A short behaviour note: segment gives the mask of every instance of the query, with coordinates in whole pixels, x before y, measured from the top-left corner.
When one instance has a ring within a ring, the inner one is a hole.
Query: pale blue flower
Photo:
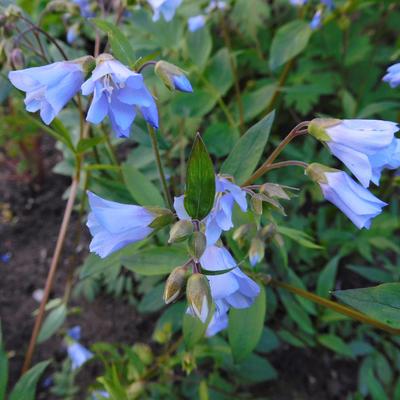
[[[387,168],[393,169],[400,166],[400,158],[398,140],[394,135],[399,129],[396,123],[387,121],[354,119],[355,120],[343,120],[332,126],[325,128],[326,133],[330,139],[326,143],[332,153],[346,165],[349,169],[357,178],[364,187],[368,187],[371,180],[374,184],[379,184],[379,180],[382,169]]]
[[[79,32],[79,24],[74,24],[68,28],[66,37],[69,44],[71,44],[77,39]]]
[[[211,0],[209,4],[204,11],[208,14],[215,10],[223,10],[227,8],[227,4],[225,1],[219,0]]]
[[[302,6],[306,4],[307,2],[307,0],[290,0],[290,3],[295,6]]]
[[[153,232],[153,228],[149,227],[155,218],[155,215],[145,208],[140,206],[123,204],[103,199],[95,194],[88,192],[88,196],[91,212],[89,213],[87,225],[93,237],[90,246],[90,251],[97,254],[103,258],[129,244],[142,240]]]
[[[92,393],[92,399],[95,400],[101,400],[110,398],[110,394],[109,393],[105,391],[98,390],[93,392]]]
[[[92,353],[82,345],[75,341],[67,344],[67,352],[72,364],[71,366],[72,370],[78,369],[79,368],[87,361],[93,357],[93,353]]]
[[[321,188],[325,198],[341,210],[359,229],[364,228],[370,229],[371,224],[371,220],[382,212],[382,208],[388,204],[380,200],[365,188],[358,184],[343,171],[325,172],[326,182],[318,182]]]
[[[73,2],[79,6],[82,17],[87,18],[93,17],[95,15],[92,11],[91,9],[89,0],[72,0]]]
[[[131,126],[135,118],[137,109],[141,112],[145,120],[154,127],[158,129],[158,114],[156,105],[154,99],[145,85],[142,75],[132,71],[119,62],[107,54],[103,54],[98,58],[97,65],[91,76],[82,86],[82,94],[85,95],[93,94],[93,99],[87,114],[87,121],[98,124],[108,115],[112,128],[116,133],[118,137],[128,137]]]
[[[190,32],[194,32],[204,27],[206,23],[206,17],[203,15],[199,15],[191,17],[188,20],[188,28]]]
[[[260,291],[259,287],[256,283],[240,270],[236,262],[228,250],[223,247],[213,245],[207,247],[200,259],[200,263],[203,269],[211,271],[232,270],[219,275],[206,275],[210,284],[211,294],[216,307],[215,312],[207,330],[207,335],[210,336],[227,327],[228,320],[226,314],[230,307],[242,309],[251,306],[258,295]]]
[[[181,91],[181,92],[192,93],[193,89],[190,82],[187,77],[183,74],[179,75],[173,75],[172,79],[175,89]]]
[[[173,18],[175,14],[176,10],[182,2],[182,0],[147,0],[153,10],[153,21],[158,21],[161,15],[164,17],[165,21],[170,22]]]
[[[388,82],[392,89],[400,85],[400,63],[396,63],[388,68],[387,71],[386,75],[383,77],[383,81]]]
[[[232,211],[235,203],[245,212],[247,208],[246,192],[236,185],[225,178],[218,176],[216,178],[216,196],[213,208],[208,216],[204,220],[206,227],[205,233],[208,246],[215,244],[220,237],[223,231],[228,231],[233,227],[232,216]],[[191,220],[184,207],[184,195],[174,198],[174,205],[178,218],[182,220]]]
[[[77,94],[84,80],[84,72],[81,64],[67,61],[61,61],[40,67],[36,67],[15,71],[11,71],[8,76],[12,84],[19,89],[26,92],[25,102],[26,110],[32,112],[40,111],[41,118],[45,124],[49,125],[66,104],[73,96]]]
[[[328,9],[328,10],[332,10],[334,7],[334,1],[332,0],[320,0],[321,3],[325,5]]]
[[[79,341],[81,337],[81,327],[79,326],[73,326],[75,327],[71,328],[67,331],[67,335],[71,338],[76,341]]]
[[[320,28],[321,27],[322,15],[322,10],[317,10],[312,19],[309,25],[312,30],[316,30]]]

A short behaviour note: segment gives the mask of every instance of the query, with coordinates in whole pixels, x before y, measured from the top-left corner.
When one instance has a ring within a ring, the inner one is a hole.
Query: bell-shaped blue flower
[[[322,10],[320,9],[316,11],[309,25],[312,30],[316,30],[320,28],[322,24]]]
[[[383,77],[383,81],[388,82],[392,89],[400,85],[400,63],[396,63],[388,68],[387,71],[386,75]]]
[[[235,203],[245,212],[247,208],[246,192],[236,185],[224,177],[218,176],[216,178],[216,195],[213,208],[208,216],[204,220],[206,227],[205,233],[207,240],[207,246],[215,244],[221,235],[222,231],[228,231],[233,227],[232,216],[233,207]],[[174,205],[178,218],[182,220],[190,220],[190,217],[187,213],[184,207],[184,196],[180,196],[174,198]]]
[[[96,59],[97,65],[93,71],[91,76],[82,86],[82,94],[85,95],[93,94],[93,99],[87,114],[87,121],[98,124],[108,115],[112,128],[118,137],[128,137],[131,126],[135,118],[137,109],[141,112],[145,120],[154,127],[158,129],[158,112],[154,99],[145,85],[142,75],[132,71],[108,54],[102,54]]]
[[[228,250],[223,247],[213,245],[207,247],[200,259],[200,263],[203,269],[211,271],[219,271],[232,269],[230,271],[219,275],[207,275],[210,285],[212,299],[215,303],[216,309],[208,328],[207,335],[211,336],[221,330],[226,328],[228,320],[226,314],[230,307],[242,309],[251,306],[258,295],[260,291],[258,284],[241,271],[236,262]]]
[[[77,94],[84,80],[84,76],[83,67],[81,63],[69,61],[61,61],[40,67],[36,67],[15,71],[11,71],[8,76],[12,84],[19,89],[26,92],[25,102],[26,110],[32,112],[40,111],[41,118],[45,124],[49,125],[66,104],[73,96]]]
[[[357,183],[346,173],[342,171],[328,168],[319,164],[311,164],[306,171],[309,176],[320,185],[325,199],[332,203],[337,207],[360,229],[365,228],[369,229],[371,225],[371,220],[382,212],[382,208],[388,204],[379,199],[366,189]]]
[[[108,399],[110,398],[110,394],[107,392],[105,391],[97,390],[93,392],[92,393],[92,400],[99,400]]]
[[[195,15],[197,16],[190,17],[188,20],[188,28],[190,32],[194,32],[204,27],[206,23],[206,16],[202,15]]]
[[[346,165],[349,169],[357,178],[364,187],[368,187],[371,181],[378,185],[382,169],[386,168],[393,169],[400,166],[400,148],[398,140],[395,137],[395,133],[400,129],[396,123],[388,121],[355,119],[351,120],[319,119],[314,119],[310,124],[309,129],[309,133],[313,135],[318,139],[324,141],[332,153]]]
[[[71,368],[74,370],[79,368],[87,361],[93,357],[93,352],[92,354],[89,350],[79,343],[75,341],[72,342],[67,344],[67,352],[72,364]]]
[[[89,203],[91,210],[88,217],[87,225],[93,237],[90,246],[90,251],[97,254],[103,258],[129,244],[142,240],[150,234],[154,230],[149,225],[153,222],[156,216],[146,208],[140,206],[123,204],[103,199],[95,194],[88,192]]]
[[[81,15],[82,17],[87,18],[93,17],[95,15],[91,9],[90,3],[89,0],[73,0],[73,2],[79,6]]]
[[[67,335],[72,339],[76,341],[79,341],[81,337],[81,327],[79,326],[73,326],[75,327],[71,328],[67,331]]]
[[[176,10],[181,4],[183,0],[146,0],[153,9],[153,21],[158,21],[161,15],[164,17],[165,21],[170,22],[173,18],[175,14]]]

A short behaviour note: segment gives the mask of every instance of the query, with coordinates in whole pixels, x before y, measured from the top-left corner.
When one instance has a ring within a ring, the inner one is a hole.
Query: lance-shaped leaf
[[[373,287],[335,291],[334,294],[340,300],[361,312],[375,319],[395,328],[400,328],[400,283],[387,283],[374,287]]]
[[[209,214],[213,206],[215,194],[215,176],[212,161],[208,152],[199,134],[197,134],[189,159],[187,169],[186,184],[186,188],[184,201],[184,205],[187,212],[193,219],[201,220]]]

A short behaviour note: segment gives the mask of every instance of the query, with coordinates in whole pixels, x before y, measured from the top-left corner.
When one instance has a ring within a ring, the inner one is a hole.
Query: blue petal
[[[189,93],[193,92],[193,89],[190,82],[185,75],[178,75],[180,76],[174,75],[173,77],[173,81],[175,88],[176,89],[180,91]]]

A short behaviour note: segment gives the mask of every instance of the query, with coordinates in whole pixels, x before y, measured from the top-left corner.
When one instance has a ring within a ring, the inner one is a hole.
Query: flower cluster
[[[40,116],[45,124],[50,124],[69,101],[80,91],[85,96],[91,96],[91,101],[86,120],[94,124],[99,124],[107,115],[113,130],[118,137],[128,137],[137,113],[140,112],[146,122],[158,129],[158,110],[154,99],[144,82],[142,74],[133,71],[108,54],[101,54],[95,59],[89,56],[72,61],[63,61],[40,67],[36,67],[10,72],[9,77],[12,84],[19,89],[26,92],[25,103],[27,111],[32,112],[40,111]],[[173,79],[173,89],[188,92],[192,91],[190,83],[180,68],[175,67]],[[85,82],[85,76],[89,72],[90,76]]]

